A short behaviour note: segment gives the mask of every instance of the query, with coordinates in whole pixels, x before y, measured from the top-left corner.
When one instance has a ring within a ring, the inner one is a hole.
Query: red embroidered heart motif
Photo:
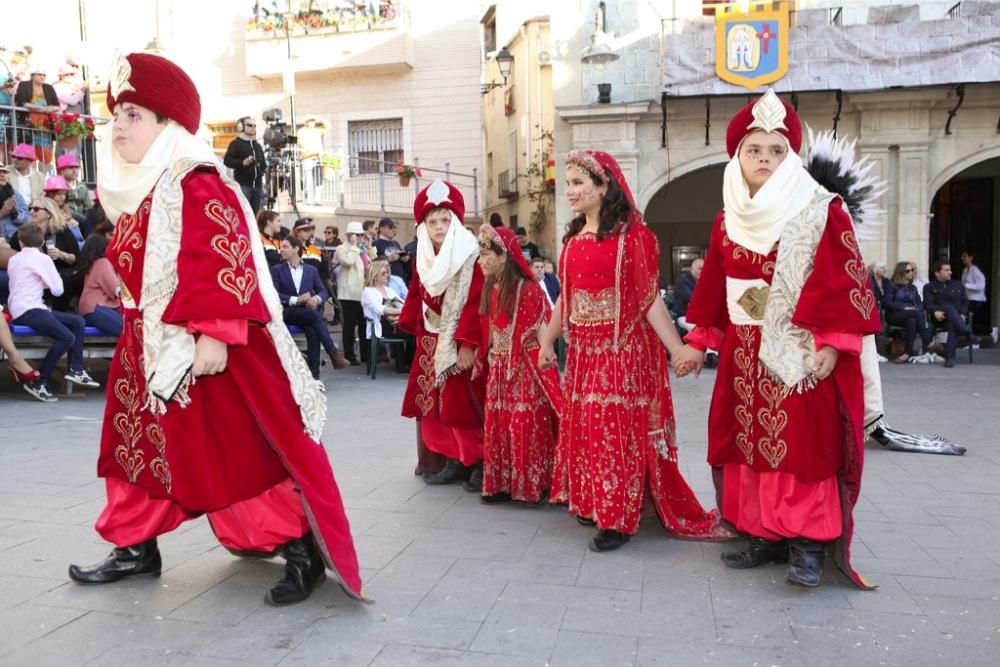
[[[784,440],[779,440],[773,444],[770,438],[761,438],[757,446],[768,463],[774,470],[778,467],[787,454],[787,446]]]
[[[744,431],[748,431],[751,429],[752,421],[752,414],[746,406],[740,405],[736,407],[734,412],[738,422],[742,425]]]
[[[873,293],[869,290],[862,290],[858,288],[853,288],[848,295],[851,303],[866,320],[871,318],[875,307],[875,302]]]
[[[737,434],[736,442],[737,446],[743,454],[748,464],[753,464],[753,445],[748,439],[746,434]]]
[[[119,464],[123,467],[130,482],[135,483],[138,475],[145,466],[144,460],[144,456],[141,450],[136,450],[130,454],[129,449],[123,444],[119,444],[115,450],[115,457]]]

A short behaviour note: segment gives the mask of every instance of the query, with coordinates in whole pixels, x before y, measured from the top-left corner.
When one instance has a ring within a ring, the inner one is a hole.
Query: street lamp
[[[598,3],[598,7],[595,17],[595,30],[591,38],[589,45],[585,48],[581,57],[581,62],[585,64],[591,64],[602,70],[606,65],[619,59],[619,55],[612,50],[609,39],[606,33],[606,8],[604,0]]]
[[[481,93],[485,94],[491,90],[506,84],[511,71],[514,60],[513,56],[506,47],[503,47],[494,58],[497,64],[499,72],[503,79],[503,83],[492,82],[481,85]]]

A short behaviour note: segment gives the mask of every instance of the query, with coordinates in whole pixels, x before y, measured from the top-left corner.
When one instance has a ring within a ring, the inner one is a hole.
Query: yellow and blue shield
[[[744,12],[735,5],[718,7],[716,11],[716,75],[724,81],[751,89],[777,81],[788,72],[789,23],[788,6],[786,2],[766,2],[761,4],[751,3]]]

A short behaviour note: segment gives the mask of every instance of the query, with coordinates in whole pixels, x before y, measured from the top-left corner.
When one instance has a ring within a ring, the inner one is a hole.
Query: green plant
[[[419,167],[404,164],[401,158],[396,164],[395,170],[398,175],[410,177],[410,178],[423,176]]]

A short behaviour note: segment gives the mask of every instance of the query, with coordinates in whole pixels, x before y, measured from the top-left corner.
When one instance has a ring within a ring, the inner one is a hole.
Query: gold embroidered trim
[[[570,320],[575,325],[582,325],[613,321],[617,319],[618,305],[618,295],[616,287],[609,287],[596,292],[580,289],[575,289],[572,294]]]

